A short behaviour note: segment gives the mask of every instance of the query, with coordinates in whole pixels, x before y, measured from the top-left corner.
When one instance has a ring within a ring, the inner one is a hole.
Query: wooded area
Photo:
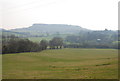
[[[48,46],[51,46],[48,48],[53,49],[58,49],[60,47],[61,49],[63,45],[63,41],[62,38],[58,37],[54,37],[52,40],[51,39],[49,43],[47,40],[41,40],[40,43],[36,43],[24,38],[25,39],[17,37],[13,35],[10,36],[2,36],[2,54],[10,53],[14,53],[29,52],[34,52],[41,51],[47,49]]]
[[[28,40],[30,39],[25,38],[21,38],[17,36],[13,35],[8,36],[2,35],[2,54],[11,53],[29,52],[35,52],[44,50],[49,49],[60,49],[64,47],[65,48],[110,48],[119,49],[120,47],[119,48],[120,42],[119,43],[120,39],[120,37],[119,39],[120,34],[119,32],[113,31],[103,30],[105,31],[100,31],[84,32],[81,33],[81,31],[79,34],[69,35],[64,38],[60,37],[59,35],[56,37],[54,37],[50,40],[46,40],[42,39],[39,43]]]

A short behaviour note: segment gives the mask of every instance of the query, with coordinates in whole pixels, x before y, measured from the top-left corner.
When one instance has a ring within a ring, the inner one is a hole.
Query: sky
[[[54,24],[63,24],[76,25],[80,26],[84,28],[95,30],[103,30],[106,28],[110,30],[117,30],[118,28],[118,1],[120,0],[0,0],[0,27],[4,28],[5,29],[10,29],[19,28],[28,27],[35,23]]]

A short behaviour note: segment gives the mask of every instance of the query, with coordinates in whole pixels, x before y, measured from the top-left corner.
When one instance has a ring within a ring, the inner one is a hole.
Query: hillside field
[[[40,52],[34,52],[26,53],[6,54],[2,56],[3,62],[3,67],[2,65],[3,73],[3,79],[117,79],[118,77],[118,50],[114,49],[90,49],[70,48],[67,48],[63,49],[47,50]]]
[[[70,35],[71,34],[62,34],[60,35],[54,35],[42,37],[28,37],[29,40],[35,42],[39,43],[41,40],[45,40],[49,41],[53,38],[58,36],[64,39],[66,39],[64,38]]]

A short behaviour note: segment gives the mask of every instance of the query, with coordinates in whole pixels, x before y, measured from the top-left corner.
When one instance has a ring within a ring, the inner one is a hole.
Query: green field
[[[3,79],[117,79],[118,77],[118,50],[112,49],[79,49],[67,48],[65,49],[47,50],[40,52],[23,53],[15,54],[7,54],[3,55]]]
[[[49,41],[53,38],[56,37],[60,37],[64,39],[66,39],[64,38],[68,36],[72,34],[61,34],[59,35],[54,35],[43,37],[28,37],[29,40],[35,42],[39,43],[41,40],[45,40]]]
[[[54,37],[29,37],[28,39],[31,41],[35,42],[40,43],[41,40],[47,40],[48,41],[52,39]]]

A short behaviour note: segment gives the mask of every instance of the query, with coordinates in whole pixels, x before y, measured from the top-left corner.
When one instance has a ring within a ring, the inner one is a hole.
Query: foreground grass
[[[60,49],[58,50],[46,50],[41,52],[25,53],[13,54],[9,54],[3,55],[3,79],[117,79],[118,71],[118,62],[117,64],[118,58],[118,51],[114,49]]]
[[[2,54],[0,54],[0,81],[2,78]]]

